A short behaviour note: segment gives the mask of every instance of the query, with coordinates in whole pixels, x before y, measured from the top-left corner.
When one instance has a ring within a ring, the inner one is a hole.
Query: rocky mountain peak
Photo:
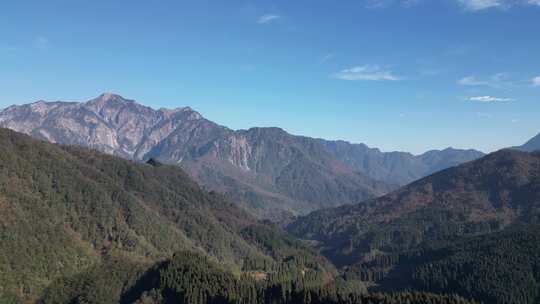
[[[439,169],[470,160],[472,157],[461,157],[458,150],[455,157],[435,157],[427,161],[406,153],[384,153],[363,145],[355,145],[343,142],[338,147],[324,141],[301,136],[294,136],[279,128],[256,128],[234,131],[205,119],[200,114],[189,107],[156,110],[116,94],[108,92],[86,102],[41,102],[18,106],[0,112],[0,127],[7,127],[47,141],[71,145],[80,145],[135,160],[154,158],[170,164],[180,164],[196,179],[210,189],[221,191],[259,215],[270,218],[282,218],[294,214],[302,214],[320,208],[354,203],[386,193],[396,185],[406,183]]]
[[[160,108],[158,111],[164,115],[166,117],[171,117],[179,113],[187,114],[187,119],[190,120],[198,120],[203,118],[202,115],[188,106],[184,107],[179,107],[172,109],[164,108]]]
[[[128,100],[126,99],[121,96],[120,95],[109,92],[104,92],[106,93],[102,93],[99,97],[98,95],[97,99],[105,101],[124,101]]]
[[[125,105],[127,103],[134,103],[134,101],[126,99],[119,95],[111,93],[104,93],[99,96],[85,103],[92,108],[99,111],[104,108],[114,108]]]

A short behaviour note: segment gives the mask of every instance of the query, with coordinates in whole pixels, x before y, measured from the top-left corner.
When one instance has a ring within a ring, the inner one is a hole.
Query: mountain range
[[[382,197],[358,204],[316,211],[298,219],[287,227],[289,232],[301,238],[312,240],[323,254],[339,268],[364,281],[370,281],[380,290],[424,290],[434,292],[454,292],[490,303],[537,303],[540,284],[540,257],[533,253],[540,247],[540,240],[537,236],[540,219],[540,152],[528,153],[505,148],[477,160],[441,171],[412,183]]]
[[[0,112],[0,127],[9,128],[49,142],[82,146],[130,159],[144,161],[153,158],[165,163],[179,165],[206,188],[222,192],[233,201],[259,217],[282,221],[297,215],[303,215],[318,209],[356,203],[379,196],[410,182],[439,170],[480,157],[483,153],[472,150],[445,149],[441,151],[433,150],[418,156],[403,152],[385,153],[362,144],[352,144],[342,141],[332,141],[292,135],[279,128],[254,128],[247,130],[231,130],[206,119],[189,107],[155,110],[111,93],[106,93],[87,102],[41,102],[9,107]]]
[[[411,249],[425,242],[450,236],[485,233],[500,230],[514,223],[536,223],[540,218],[540,153],[527,153],[507,149],[492,153],[478,160],[444,170],[410,184],[382,197],[354,205],[349,205],[317,211],[299,219],[289,226],[289,231],[300,237],[319,241],[326,255],[338,265],[345,265],[368,258],[374,251],[390,252]]]
[[[522,148],[506,149],[483,156],[473,150],[430,151],[419,156],[400,152],[384,153],[364,145],[295,136],[275,127],[234,131],[210,122],[189,108],[153,110],[115,95],[104,95],[85,103],[43,102],[7,108],[0,115],[3,126],[23,128],[28,135],[0,128],[0,302],[11,303],[204,303],[476,303],[537,303],[540,296],[540,152],[520,152],[533,149],[534,138]],[[271,201],[264,195],[248,201],[262,181],[271,184],[269,196],[281,195],[282,201]],[[254,215],[280,220],[291,214],[300,214],[279,227]],[[403,181],[439,170],[392,191]],[[206,184],[201,188],[192,176]],[[239,205],[229,198],[240,198]]]
[[[227,304],[241,303],[266,304],[274,303],[385,304],[414,303],[439,304],[477,304],[455,295],[442,295],[419,292],[408,292],[385,294],[368,294],[362,282],[342,277],[326,259],[278,227],[258,220],[217,193],[204,191],[177,166],[163,164],[153,159],[140,163],[74,146],[63,146],[47,143],[7,129],[0,129],[0,303],[12,304],[31,303],[113,304],[118,303],[156,304],[162,303]]]
[[[486,154],[479,151],[471,149],[467,150],[448,148],[441,150],[431,150],[416,156],[410,153],[404,152],[382,152],[376,148],[371,148],[364,144],[354,144],[344,141],[334,141],[320,140],[327,150],[340,161],[354,170],[364,173],[370,177],[394,185],[402,186],[423,177],[446,168],[458,165],[481,157]]]

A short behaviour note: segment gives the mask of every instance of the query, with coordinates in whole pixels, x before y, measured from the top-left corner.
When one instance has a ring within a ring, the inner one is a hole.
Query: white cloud
[[[491,96],[487,96],[487,95],[485,96],[479,96],[469,97],[468,100],[470,101],[487,102],[485,103],[493,102],[497,102],[512,101],[515,99],[509,98],[502,98]]]
[[[368,0],[366,4],[366,7],[369,8],[382,8],[387,6],[391,3],[390,2],[389,0]]]
[[[266,14],[261,16],[260,16],[257,21],[258,24],[264,24],[269,23],[281,18],[281,16],[273,14]]]
[[[364,1],[366,2],[365,6],[368,8],[384,8],[397,3],[403,7],[411,7],[416,5],[421,0],[368,0]]]
[[[455,0],[458,4],[466,10],[473,12],[480,11],[488,9],[499,9],[501,10],[508,9],[514,6],[524,6],[531,5],[540,6],[540,0]],[[412,7],[417,5],[421,2],[431,2],[424,0],[364,0],[366,8],[385,8],[392,5],[398,4],[404,7]]]
[[[486,79],[480,79],[475,76],[467,76],[462,78],[457,81],[457,84],[465,86],[486,86],[499,89],[515,87],[515,84],[509,80],[509,77],[507,73],[498,73],[493,75]]]
[[[474,76],[468,76],[458,80],[457,82],[459,85],[470,86],[479,86],[488,85],[488,83],[487,81],[483,81],[478,79]]]
[[[461,4],[466,10],[473,11],[478,11],[487,9],[496,8],[503,9],[518,5],[535,5],[540,6],[540,0],[457,0],[459,4]]]
[[[362,66],[358,66],[347,69],[342,70],[337,73],[333,74],[332,77],[337,79],[353,81],[363,80],[374,81],[395,81],[400,80],[400,77],[396,76],[389,70],[387,70],[377,65],[366,65]]]
[[[540,76],[536,76],[538,77],[533,78],[532,83],[533,81],[533,86],[540,87]]]
[[[490,8],[501,7],[505,5],[503,0],[458,0],[458,1],[465,9],[475,11],[486,9]]]

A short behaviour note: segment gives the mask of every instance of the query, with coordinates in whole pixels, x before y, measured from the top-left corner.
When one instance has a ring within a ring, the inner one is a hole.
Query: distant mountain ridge
[[[369,147],[364,144],[352,144],[345,141],[334,141],[320,140],[323,145],[338,159],[350,167],[371,177],[383,181],[397,185],[404,185],[423,177],[446,168],[454,166],[482,157],[484,153],[472,149],[464,150],[449,148],[442,150],[431,150],[416,156],[410,153],[404,152],[382,152],[378,149]]]
[[[345,206],[317,211],[299,219],[288,227],[289,231],[299,237],[320,241],[324,253],[338,265],[352,264],[369,259],[374,252],[381,254],[398,252],[415,248],[423,243],[455,236],[480,234],[500,230],[514,223],[538,223],[540,218],[540,152],[528,153],[506,149],[488,155],[478,160],[441,171],[410,184],[382,197],[352,206]]]
[[[509,149],[505,149],[490,154],[480,159],[435,173],[412,183],[384,196],[355,205],[324,209],[299,218],[287,227],[288,231],[298,237],[310,240],[321,252],[350,277],[369,283],[370,291],[391,291],[418,290],[441,293],[455,293],[487,303],[538,303],[540,248],[539,228],[540,220],[540,151],[530,153]]]
[[[344,142],[334,142],[292,135],[278,128],[256,128],[234,131],[206,119],[188,107],[155,110],[114,94],[106,93],[85,103],[40,101],[30,104],[8,107],[0,113],[0,126],[28,134],[36,138],[62,144],[85,146],[108,153],[136,160],[157,159],[165,163],[181,165],[199,182],[211,189],[223,192],[232,199],[260,217],[282,220],[293,215],[303,214],[322,208],[355,203],[381,195],[397,187],[440,169],[480,157],[482,152],[457,150],[433,151],[420,156],[399,152],[384,153],[361,144],[355,145]]]
[[[524,144],[522,146],[516,147],[519,150],[524,151],[531,152],[535,151],[540,150],[540,133],[534,137],[529,140]]]

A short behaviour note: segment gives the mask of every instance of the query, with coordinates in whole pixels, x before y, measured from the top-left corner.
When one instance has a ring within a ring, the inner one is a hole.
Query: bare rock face
[[[31,135],[38,138],[57,143],[79,145],[134,159],[142,159],[149,150],[181,125],[191,121],[201,119],[200,115],[187,108],[181,108],[173,110],[163,110],[157,111],[110,93],[106,93],[85,103],[49,102],[40,101],[26,105],[10,107],[0,113],[0,126]]]
[[[36,138],[56,143],[83,146],[135,160],[145,160],[152,159],[180,165],[206,187],[224,192],[234,200],[259,216],[279,220],[325,207],[358,202],[387,192],[390,187],[353,171],[335,159],[315,140],[290,135],[281,129],[275,128],[234,131],[209,121],[188,107],[155,110],[114,94],[106,93],[85,103],[39,101],[31,104],[9,107],[0,113],[0,126],[31,135]]]
[[[0,112],[0,126],[31,135],[36,138],[56,143],[83,146],[139,161],[144,161],[152,158],[161,162],[180,165],[207,188],[223,192],[235,201],[259,216],[279,220],[322,208],[355,203],[386,193],[397,185],[411,181],[431,172],[412,169],[420,160],[408,158],[409,154],[394,155],[367,148],[363,145],[353,145],[343,142],[339,143],[292,135],[278,128],[256,128],[234,131],[209,121],[188,107],[155,110],[111,93],[106,93],[85,103],[69,102],[48,102],[40,101],[30,104],[10,107]],[[459,162],[469,160],[473,156],[459,158]],[[438,160],[435,155],[429,158]]]

